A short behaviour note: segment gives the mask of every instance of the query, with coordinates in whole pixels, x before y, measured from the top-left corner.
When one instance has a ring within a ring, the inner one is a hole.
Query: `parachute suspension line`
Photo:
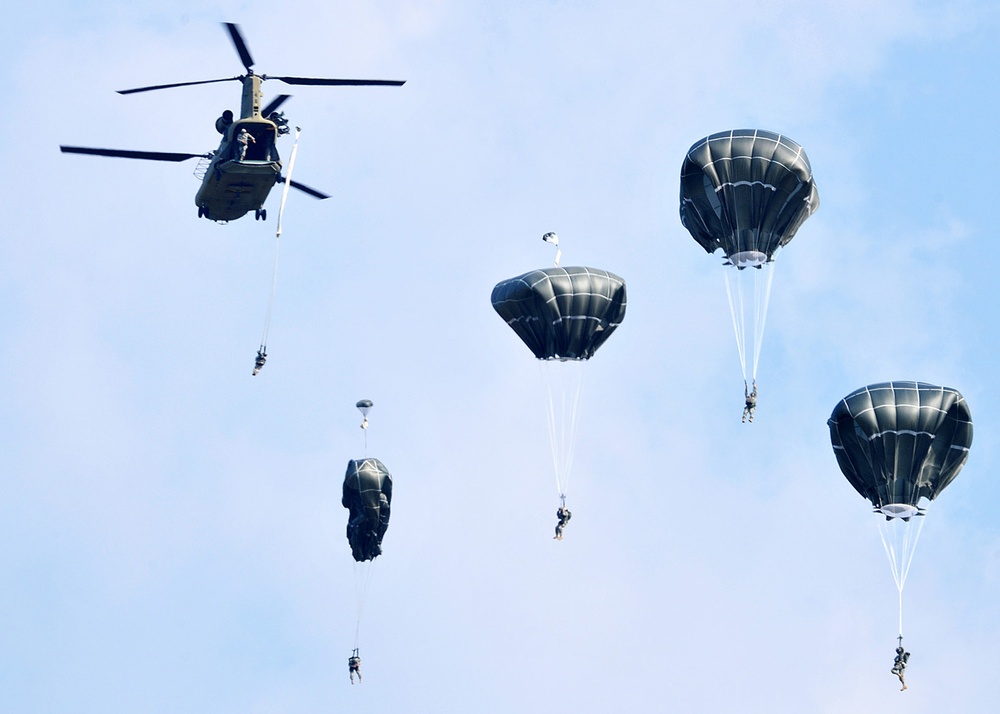
[[[754,323],[755,327],[753,364],[752,371],[752,379],[756,379],[760,354],[767,314],[773,278],[773,261],[764,264],[760,269],[754,271],[755,293],[754,305],[755,309]]]
[[[773,277],[773,262],[766,262],[756,266],[748,266],[741,268],[734,266],[725,266],[725,277],[727,294],[744,380],[749,383],[756,379]],[[748,373],[748,361],[750,369]]]
[[[903,630],[902,624],[903,616],[903,590],[924,521],[924,516],[914,516],[905,521],[901,518],[894,518],[886,520],[884,515],[877,512],[879,531],[885,551],[888,557],[893,578],[898,590],[899,610],[899,635],[902,636]]]
[[[903,604],[902,591],[900,588],[899,593],[899,600],[898,604],[899,614],[899,621],[898,638],[901,643],[903,632]]]
[[[569,360],[561,362],[557,360],[542,360],[540,366],[547,389],[547,415],[557,493],[564,499],[568,489],[572,467],[577,416],[579,400],[582,389],[582,360]]]
[[[725,271],[725,280],[727,293],[742,372],[745,383],[747,380],[745,349],[745,330],[742,285],[736,269]]]
[[[374,560],[359,562],[355,561],[354,566],[356,597],[356,622],[355,647],[359,647],[360,626],[364,607],[373,572]]]

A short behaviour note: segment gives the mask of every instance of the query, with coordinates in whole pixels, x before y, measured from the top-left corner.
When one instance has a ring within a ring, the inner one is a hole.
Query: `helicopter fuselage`
[[[258,218],[271,189],[280,177],[281,164],[276,145],[278,130],[276,123],[258,116],[243,118],[219,127],[223,132],[222,142],[214,153],[202,179],[202,184],[195,197],[199,215],[214,221],[228,221],[237,219],[251,211],[256,211]]]

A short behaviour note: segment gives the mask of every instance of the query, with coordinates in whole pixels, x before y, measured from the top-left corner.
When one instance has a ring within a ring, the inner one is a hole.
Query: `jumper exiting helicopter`
[[[257,75],[251,70],[254,63],[238,25],[224,22],[247,73],[236,77],[150,86],[118,91],[124,94],[227,81],[240,81],[243,86],[240,116],[236,118],[231,110],[225,110],[214,124],[223,138],[218,148],[212,152],[197,154],[124,150],[68,146],[60,146],[61,152],[112,157],[178,162],[194,158],[203,160],[195,173],[203,180],[195,199],[199,216],[222,222],[238,219],[253,210],[257,220],[266,219],[265,201],[274,183],[285,183],[286,177],[281,174],[282,165],[276,146],[277,137],[289,133],[288,120],[277,109],[290,95],[280,94],[262,109],[261,83],[271,78],[293,85],[348,86],[401,86],[405,81],[336,79]],[[320,199],[329,198],[326,194],[289,179],[291,186]]]

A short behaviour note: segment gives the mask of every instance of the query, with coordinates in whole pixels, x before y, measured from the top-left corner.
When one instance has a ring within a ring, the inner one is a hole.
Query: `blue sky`
[[[1000,537],[995,518],[999,381],[996,376],[993,173],[1000,11],[985,2],[716,2],[710,9],[659,3],[391,1],[275,4],[249,2],[36,4],[7,11],[0,60],[7,102],[0,301],[8,358],[0,379],[0,610],[0,710],[16,712],[609,711],[886,712],[991,711],[999,652]],[[719,264],[688,236],[677,218],[679,168],[687,147],[707,134],[736,127],[782,131],[807,149],[822,203],[777,261],[759,374],[760,406],[753,426],[741,425],[742,381]],[[896,592],[869,507],[839,473],[825,422],[837,401],[856,387],[895,378],[954,386],[968,398],[977,430],[967,466],[930,510],[905,591],[909,691],[889,674],[896,632]],[[242,70],[220,21],[238,22],[262,74],[407,79],[404,88],[313,88],[264,83],[265,95],[294,94],[284,109],[303,130],[294,177],[333,196],[322,203],[293,193],[286,213],[267,367],[250,378],[271,279],[277,192],[266,224],[244,219],[222,226],[195,218],[193,166],[60,155],[59,144],[199,153],[216,147],[215,117],[238,106],[238,85],[218,84],[122,97],[115,89],[237,75]],[[551,541],[556,505],[538,366],[488,302],[496,282],[552,262],[543,232],[559,233],[564,262],[608,269],[628,281],[629,310],[622,326],[586,367],[566,540]],[[354,576],[339,493],[346,462],[365,453],[355,401],[374,401],[367,451],[394,473],[393,516],[360,623],[365,684],[351,687],[345,670],[356,627]]]

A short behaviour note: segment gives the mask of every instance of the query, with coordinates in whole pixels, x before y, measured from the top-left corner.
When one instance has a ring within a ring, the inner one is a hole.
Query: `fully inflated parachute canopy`
[[[381,543],[388,526],[392,493],[392,478],[385,466],[376,458],[366,458],[359,460],[351,460],[348,464],[343,487],[342,505],[350,510],[347,532],[347,538],[351,546],[353,557],[359,562],[370,560],[381,554]]]
[[[869,385],[852,392],[838,403],[828,422],[832,443],[840,468],[853,487],[888,517],[913,515],[921,498],[933,500],[957,475],[967,459],[973,433],[970,410],[962,395],[956,390],[913,381],[895,381]]]
[[[759,265],[772,259],[776,251],[791,240],[800,226],[819,207],[819,197],[808,158],[800,145],[782,135],[762,130],[734,130],[713,134],[693,144],[682,165],[680,192],[680,219],[696,241],[710,253],[721,249],[733,264],[743,267]]]
[[[584,267],[537,269],[497,284],[492,293],[492,305],[497,312],[518,335],[539,360],[585,360],[591,357],[623,320],[626,308],[626,291],[624,279],[607,271]]]

